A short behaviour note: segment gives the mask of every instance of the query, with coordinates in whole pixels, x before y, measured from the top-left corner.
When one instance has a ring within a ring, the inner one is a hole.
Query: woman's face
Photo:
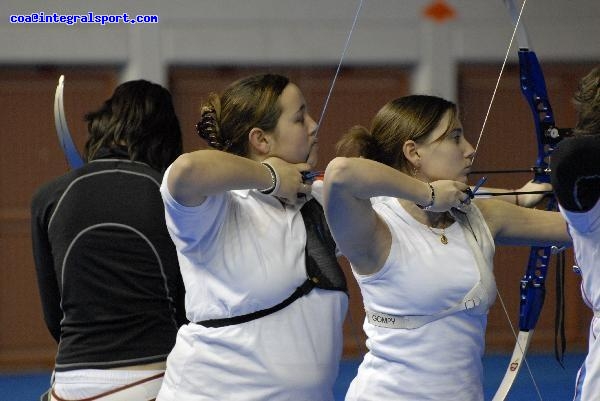
[[[280,104],[282,111],[281,115],[273,132],[273,143],[269,152],[270,156],[276,156],[291,163],[303,163],[308,161],[314,168],[317,161],[317,156],[318,148],[316,135],[317,124],[308,113],[305,100],[300,90],[296,85],[289,83],[284,89],[279,99]]]
[[[470,170],[474,153],[474,149],[464,136],[462,126],[458,118],[451,120],[451,112],[447,111],[436,127],[427,138],[423,144],[417,144],[417,150],[420,160],[420,165],[419,172],[420,176],[429,182],[442,179],[448,179],[467,183],[467,175]]]

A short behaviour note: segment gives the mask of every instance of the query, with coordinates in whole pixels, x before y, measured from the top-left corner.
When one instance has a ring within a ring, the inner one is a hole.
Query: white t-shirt
[[[333,401],[332,387],[335,381],[342,350],[342,327],[347,309],[347,295],[339,291],[315,290],[276,313],[245,323],[218,328],[208,328],[192,323],[179,329],[176,345],[168,358],[166,375],[158,399],[162,401],[230,400],[311,401]],[[167,169],[161,190],[165,205],[167,226],[177,249],[186,292],[186,313],[191,322],[242,315],[276,305],[288,297],[306,279],[304,250],[306,241],[306,233],[299,206],[283,206],[277,199],[254,190],[239,190],[208,197],[202,205],[195,207],[183,207],[173,199],[166,186]]]
[[[366,309],[398,316],[415,315],[433,315],[456,305],[480,279],[486,289],[488,306],[495,298],[495,284],[492,273],[494,246],[492,236],[476,206],[472,205],[468,216],[470,225],[482,252],[485,265],[481,274],[472,250],[464,236],[473,234],[466,231],[456,222],[444,230],[449,242],[445,245],[441,243],[439,234],[435,234],[408,214],[395,198],[378,198],[373,207],[389,226],[392,236],[390,255],[381,270],[372,275],[355,275],[360,286]],[[487,315],[460,311],[415,329],[396,329],[374,326],[366,320],[363,327],[368,337],[367,344],[369,350],[346,396],[346,401],[415,400],[444,400],[483,401],[482,378],[482,361]]]
[[[590,326],[588,354],[577,379],[577,385],[580,389],[580,401],[600,401],[600,273],[600,200],[592,209],[586,212],[572,212],[560,207],[561,212],[569,224],[569,231],[572,238],[577,266],[580,268],[582,278],[581,287],[582,296],[587,305],[594,310],[595,314]]]

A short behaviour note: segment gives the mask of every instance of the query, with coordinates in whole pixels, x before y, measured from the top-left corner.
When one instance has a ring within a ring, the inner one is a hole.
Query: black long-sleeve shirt
[[[32,229],[33,251],[45,321],[50,332],[59,344],[55,370],[94,368],[108,368],[163,361],[173,347],[178,327],[185,322],[184,291],[175,249],[166,229],[163,206],[159,191],[161,175],[145,164],[122,159],[118,154],[106,153],[104,158],[95,160],[52,181],[38,189],[32,200]]]

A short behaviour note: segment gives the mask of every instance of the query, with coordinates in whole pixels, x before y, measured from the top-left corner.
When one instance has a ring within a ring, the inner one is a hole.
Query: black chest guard
[[[301,211],[307,234],[307,241],[305,249],[306,269],[307,276],[313,283],[315,287],[324,289],[333,290],[347,291],[347,283],[343,272],[337,260],[336,253],[336,245],[327,224],[322,207],[315,199],[311,199],[302,206]]]

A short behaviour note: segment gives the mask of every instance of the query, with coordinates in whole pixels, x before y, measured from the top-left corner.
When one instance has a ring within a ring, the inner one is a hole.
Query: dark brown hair
[[[158,171],[163,172],[182,152],[182,137],[179,122],[175,113],[170,92],[160,85],[144,80],[127,81],[118,86],[111,97],[98,110],[86,114],[85,119],[88,124],[89,137],[85,145],[85,157],[88,161],[93,159],[100,148],[106,147],[123,146],[127,149],[130,159],[145,162]]]
[[[457,108],[454,103],[435,96],[421,95],[412,95],[395,99],[384,105],[373,118],[370,131],[363,127],[355,126],[336,143],[336,151],[338,156],[369,158],[404,171],[408,171],[408,165],[402,150],[403,145],[407,140],[422,141],[435,129],[447,111],[451,111],[451,125],[457,117]]]
[[[272,74],[263,74],[240,79],[229,86],[221,96],[213,93],[201,108],[201,118],[196,127],[198,135],[205,140],[212,147],[242,156],[247,156],[249,151],[248,134],[252,128],[259,128],[267,132],[273,130],[276,126],[282,111],[279,101],[279,97],[289,82],[288,78],[280,75]]]
[[[580,81],[577,89],[574,95],[573,101],[578,114],[578,121],[573,131],[574,135],[589,135],[600,134],[600,66],[593,69],[584,77]]]

